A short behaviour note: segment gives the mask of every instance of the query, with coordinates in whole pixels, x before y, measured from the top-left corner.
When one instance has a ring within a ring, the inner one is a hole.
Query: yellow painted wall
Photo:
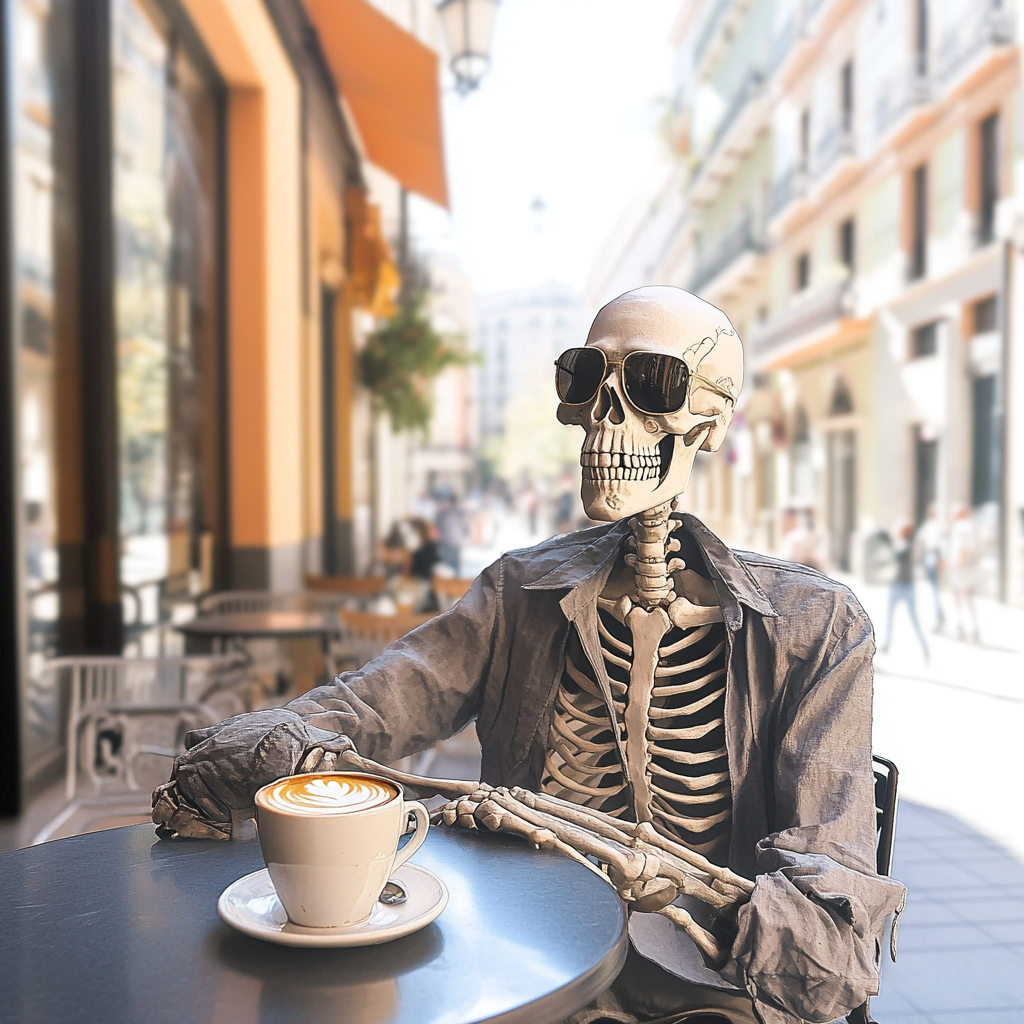
[[[233,548],[276,548],[300,544],[303,535],[301,227],[300,215],[301,173],[299,84],[261,0],[182,0],[228,86],[228,245],[231,540]]]

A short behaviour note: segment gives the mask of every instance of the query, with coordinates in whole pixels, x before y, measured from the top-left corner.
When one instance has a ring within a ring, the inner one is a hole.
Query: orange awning
[[[400,181],[407,189],[447,208],[448,198],[441,121],[439,74],[437,55],[364,0],[305,0],[306,9],[318,32],[322,48],[338,86],[356,122],[368,159]]]

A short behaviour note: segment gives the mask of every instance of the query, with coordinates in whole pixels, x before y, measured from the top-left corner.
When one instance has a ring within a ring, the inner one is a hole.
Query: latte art
[[[399,795],[397,788],[382,780],[360,776],[337,774],[305,775],[283,779],[259,792],[258,801],[265,809],[300,814],[317,814],[362,811],[388,803]]]

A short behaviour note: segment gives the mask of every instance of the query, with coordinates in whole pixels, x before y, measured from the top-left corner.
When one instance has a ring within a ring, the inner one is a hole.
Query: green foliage
[[[371,335],[361,354],[361,372],[363,383],[372,392],[375,410],[388,413],[394,432],[416,429],[427,432],[433,410],[431,386],[433,379],[449,366],[464,365],[474,359],[456,340],[439,334],[423,311],[423,299],[419,297],[405,308],[401,308],[379,329]]]

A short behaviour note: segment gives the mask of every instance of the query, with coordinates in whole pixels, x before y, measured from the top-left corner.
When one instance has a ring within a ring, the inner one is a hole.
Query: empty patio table
[[[200,616],[175,627],[188,638],[208,638],[219,644],[228,639],[295,639],[311,637],[320,637],[326,651],[329,636],[339,631],[339,622],[336,615],[317,612],[280,610],[238,612]]]
[[[152,826],[136,825],[58,841],[0,856],[0,1022],[48,1021],[252,1024],[466,1024],[489,1021],[555,1024],[586,1004],[609,985],[624,961],[627,941],[625,909],[612,889],[581,865],[512,837],[434,828],[411,862],[435,872],[447,885],[451,900],[439,918],[422,930],[384,945],[342,949],[294,948],[268,944],[233,931],[219,920],[215,907],[220,892],[234,880],[263,866],[258,842],[156,841]]]

